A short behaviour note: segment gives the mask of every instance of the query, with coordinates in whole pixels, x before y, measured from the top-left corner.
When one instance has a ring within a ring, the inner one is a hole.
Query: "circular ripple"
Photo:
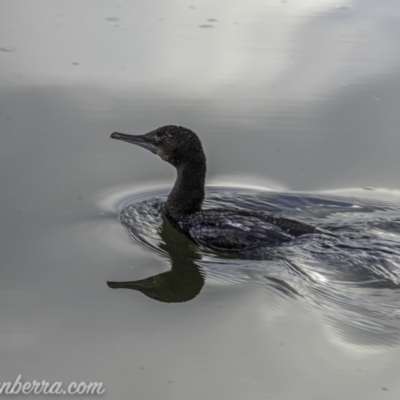
[[[126,228],[129,235],[134,242],[163,257],[172,258],[178,254],[183,254],[201,268],[207,278],[207,282],[220,285],[229,285],[247,282],[249,287],[266,290],[272,288],[283,295],[301,299],[328,318],[343,335],[358,341],[367,334],[369,344],[386,342],[391,343],[400,331],[400,209],[396,205],[379,200],[364,200],[354,197],[271,192],[240,188],[214,187],[208,191],[203,208],[236,208],[277,213],[309,223],[335,233],[335,238],[322,235],[307,235],[282,246],[255,254],[250,257],[218,254],[194,244],[167,224],[162,210],[166,199],[166,190],[143,192],[121,202],[120,220]]]

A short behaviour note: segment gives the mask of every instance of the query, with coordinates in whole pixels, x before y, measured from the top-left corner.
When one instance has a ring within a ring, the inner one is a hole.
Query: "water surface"
[[[0,368],[0,381],[14,380],[19,373],[25,380],[104,381],[107,398],[118,399],[261,399],[397,399],[399,388],[399,194],[400,58],[398,50],[400,9],[395,1],[258,1],[236,4],[228,1],[195,3],[123,0],[117,3],[40,0],[29,2],[0,2],[0,153],[1,212],[0,291],[3,312],[0,333],[0,354],[5,361]],[[333,232],[337,236],[308,238],[274,250],[256,259],[232,258],[196,247],[165,225],[160,210],[174,178],[174,170],[142,149],[109,140],[110,132],[142,133],[168,123],[186,125],[200,134],[208,157],[207,207],[226,206],[277,212],[312,223]],[[111,290],[106,281],[133,282],[166,272],[174,266],[173,283],[184,283],[184,302],[176,289],[156,300],[134,290]]]

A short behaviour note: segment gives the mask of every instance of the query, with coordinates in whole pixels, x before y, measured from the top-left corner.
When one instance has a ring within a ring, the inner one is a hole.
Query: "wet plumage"
[[[241,252],[263,247],[274,246],[288,242],[301,235],[319,232],[318,228],[298,221],[262,212],[255,212],[238,209],[220,209],[202,210],[206,171],[206,158],[200,140],[194,132],[184,127],[172,126],[165,126],[143,135],[129,135],[115,132],[110,137],[138,145],[158,155],[165,161],[174,166],[177,171],[177,177],[166,203],[166,214],[172,224],[194,241],[215,250],[231,252]]]
[[[190,237],[201,244],[216,250],[224,251],[247,251],[256,248],[276,245],[282,243],[289,242],[294,238],[303,234],[316,232],[316,228],[312,226],[292,220],[284,218],[278,215],[271,215],[241,210],[214,209],[197,212],[181,219],[177,224]]]

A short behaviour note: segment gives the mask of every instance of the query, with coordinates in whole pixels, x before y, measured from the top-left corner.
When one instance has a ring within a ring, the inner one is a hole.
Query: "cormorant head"
[[[124,141],[135,144],[148,150],[155,154],[159,155],[162,159],[176,167],[178,167],[194,157],[202,157],[204,154],[201,143],[197,135],[189,129],[180,126],[168,125],[149,132],[143,135],[131,135],[115,132],[111,134],[111,138]]]

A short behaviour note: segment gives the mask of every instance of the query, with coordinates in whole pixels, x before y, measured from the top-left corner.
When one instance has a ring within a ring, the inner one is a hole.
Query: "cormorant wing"
[[[287,242],[293,239],[295,235],[292,235],[286,232],[278,225],[265,219],[262,214],[249,212],[240,210],[214,210],[205,210],[192,215],[184,222],[185,227],[181,226],[193,240],[213,249],[223,251],[242,251],[265,246],[270,246]]]

